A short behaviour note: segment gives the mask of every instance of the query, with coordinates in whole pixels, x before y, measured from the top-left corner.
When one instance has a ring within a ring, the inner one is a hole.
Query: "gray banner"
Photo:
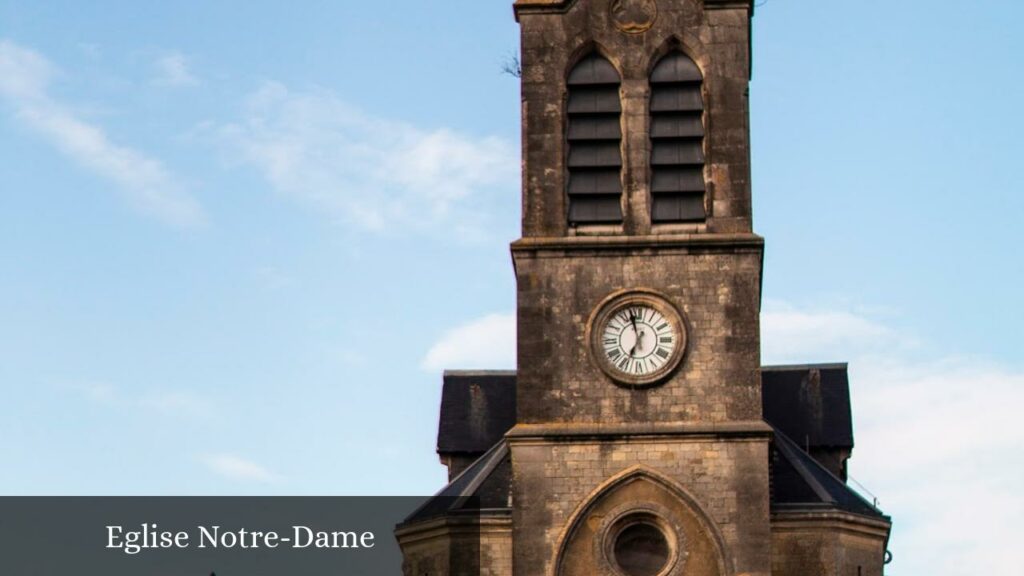
[[[427,499],[412,497],[0,497],[0,574],[7,576],[222,576],[369,576],[401,574],[402,558],[393,529]]]

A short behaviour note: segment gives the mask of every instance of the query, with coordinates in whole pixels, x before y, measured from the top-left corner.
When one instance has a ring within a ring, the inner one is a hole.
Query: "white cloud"
[[[885,350],[895,346],[908,346],[911,342],[909,338],[898,335],[882,324],[847,310],[801,310],[781,302],[766,302],[761,316],[762,340],[762,355],[766,364],[798,362],[806,362],[809,358],[818,361],[828,361],[848,357],[852,347],[861,352]]]
[[[493,192],[509,193],[516,185],[519,167],[517,151],[504,140],[492,137],[475,138],[445,129],[424,130],[410,125],[374,117],[357,110],[329,92],[295,92],[278,83],[268,83],[250,97],[243,120],[216,128],[218,137],[232,155],[257,168],[277,191],[297,197],[361,229],[382,230],[386,227],[425,227],[479,220],[482,215],[479,205]]]
[[[213,407],[210,401],[203,396],[189,391],[162,391],[145,395],[137,401],[140,406],[170,415],[179,415],[201,417],[208,417],[213,415]]]
[[[423,369],[430,370],[478,368],[487,369],[513,368],[516,364],[515,356],[516,348],[516,322],[514,314],[491,314],[447,331],[430,349],[420,364]]]
[[[232,480],[247,482],[262,483],[266,484],[279,482],[280,477],[263,466],[252,461],[232,454],[209,454],[201,457],[202,463],[212,472],[219,476]]]
[[[92,400],[98,403],[110,405],[115,404],[119,401],[116,389],[111,385],[106,383],[87,382],[85,383],[73,385],[74,388],[80,391]]]
[[[155,60],[154,64],[156,75],[153,81],[156,85],[174,87],[184,87],[195,86],[200,83],[198,79],[191,71],[187,60],[185,56],[177,52],[173,52],[159,57]]]
[[[295,277],[275,266],[268,265],[259,267],[254,273],[259,283],[267,290],[275,291],[285,289],[296,285],[297,281]]]
[[[850,367],[856,447],[850,473],[880,498],[882,508],[895,519],[891,546],[895,559],[890,571],[909,574],[925,573],[947,576],[986,574],[1010,576],[1019,572],[1019,559],[1015,553],[1019,519],[1024,517],[1024,496],[1018,488],[1024,472],[1024,428],[1019,426],[1019,407],[1024,404],[1024,373],[971,357],[935,357],[919,360],[910,357],[928,355],[917,339],[850,310],[812,311],[776,304],[767,307],[762,320],[764,351],[769,362],[848,360]]]
[[[0,95],[11,103],[18,118],[41,135],[64,154],[82,166],[116,184],[130,203],[140,210],[153,215],[170,224],[181,226],[192,226],[204,222],[204,213],[199,204],[187,194],[160,161],[131,148],[113,143],[102,128],[77,117],[67,106],[51,97],[49,87],[57,71],[53,65],[39,53],[3,39],[0,43]]]
[[[104,382],[85,382],[64,385],[80,392],[90,400],[103,405],[129,411],[145,410],[162,414],[168,416],[206,418],[216,415],[214,403],[206,396],[187,390],[151,390],[139,392],[129,391]]]

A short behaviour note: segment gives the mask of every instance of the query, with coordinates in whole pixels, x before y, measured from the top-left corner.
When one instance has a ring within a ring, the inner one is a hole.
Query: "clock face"
[[[592,350],[603,370],[616,381],[629,385],[642,385],[655,383],[673,370],[680,361],[685,344],[684,326],[678,313],[667,301],[647,293],[624,293],[599,308],[591,324]]]

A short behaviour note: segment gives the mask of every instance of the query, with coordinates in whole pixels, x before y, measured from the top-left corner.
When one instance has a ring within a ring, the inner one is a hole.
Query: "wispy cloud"
[[[275,483],[280,480],[280,476],[261,465],[245,458],[232,454],[207,454],[200,458],[203,464],[212,472],[217,475],[230,480],[268,484]]]
[[[199,80],[191,71],[188,60],[182,53],[172,52],[159,57],[154,61],[155,75],[153,81],[156,85],[172,87],[187,87],[199,85]]]
[[[1019,572],[1019,557],[1015,552],[1017,525],[1024,514],[1024,497],[1018,487],[1024,472],[1024,428],[1019,426],[1019,406],[1024,405],[1024,374],[977,358],[930,356],[919,339],[849,309],[811,310],[776,304],[766,308],[762,325],[766,363],[847,359],[850,367],[857,449],[851,463],[851,474],[877,494],[884,510],[894,516],[894,535],[890,546],[896,558],[892,570],[910,574],[925,573],[952,576],[980,574],[1010,575]]]
[[[73,385],[73,388],[81,392],[94,402],[111,405],[115,404],[119,401],[119,397],[114,386],[106,383],[90,382]]]
[[[50,95],[50,85],[57,73],[56,67],[39,53],[7,40],[0,40],[0,95],[11,104],[18,118],[37,132],[64,154],[80,165],[117,185],[126,199],[138,209],[175,226],[192,226],[203,223],[205,217],[201,206],[189,195],[160,161],[132,148],[112,142],[101,127],[76,116],[68,106]]]
[[[139,392],[117,387],[105,382],[72,383],[67,387],[78,391],[91,401],[104,405],[128,411],[144,410],[169,416],[206,418],[215,414],[215,405],[208,397],[189,390],[148,390]]]
[[[274,291],[285,289],[293,286],[297,284],[297,279],[287,272],[276,266],[267,265],[257,268],[255,272],[255,276],[260,285],[267,290]]]
[[[516,364],[515,354],[516,348],[516,322],[514,314],[490,314],[445,332],[426,354],[421,363],[421,367],[426,370],[481,368],[492,369],[499,368],[514,368]]]
[[[800,309],[783,302],[771,301],[765,303],[761,318],[762,322],[762,355],[768,363],[802,362],[812,357],[818,361],[848,357],[852,348],[862,353],[890,349],[894,346],[905,347],[912,345],[911,339],[904,335],[899,335],[881,323],[852,311],[843,309],[810,310]]]
[[[147,394],[138,399],[138,404],[142,407],[154,410],[168,415],[182,415],[200,417],[208,417],[214,414],[213,406],[208,398],[190,391],[179,390],[177,391],[159,391]]]
[[[277,191],[294,196],[363,230],[382,230],[388,227],[409,229],[476,221],[484,214],[478,207],[497,192],[507,193],[515,187],[519,163],[515,149],[509,143],[494,137],[475,138],[446,129],[425,130],[404,123],[378,118],[361,112],[327,91],[295,92],[278,83],[268,83],[250,96],[243,120],[215,127],[218,138],[234,157],[257,168]]]

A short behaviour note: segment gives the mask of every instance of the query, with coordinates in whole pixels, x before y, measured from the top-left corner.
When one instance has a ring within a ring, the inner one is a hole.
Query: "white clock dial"
[[[681,314],[668,298],[645,288],[613,293],[596,307],[588,323],[591,356],[599,368],[617,384],[633,387],[645,387],[663,382],[682,362],[687,343],[686,325]]]
[[[678,340],[673,323],[658,310],[652,307],[643,305],[631,305],[618,310],[607,321],[602,332],[602,348],[610,364],[618,371],[624,374],[639,376],[645,376],[660,371],[674,355]]]

